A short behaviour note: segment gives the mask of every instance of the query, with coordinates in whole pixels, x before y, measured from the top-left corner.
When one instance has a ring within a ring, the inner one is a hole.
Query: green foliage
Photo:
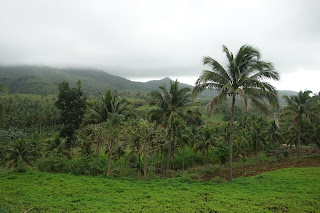
[[[66,138],[69,147],[71,148],[72,144],[75,140],[75,136],[76,130],[80,127],[86,108],[86,99],[81,89],[81,81],[78,82],[77,88],[70,88],[68,82],[64,81],[59,84],[59,91],[58,100],[55,104],[61,111],[61,115],[60,119],[63,125],[61,132],[61,136]]]
[[[3,98],[3,103],[6,107],[6,112],[3,118],[3,127],[6,129],[14,128],[18,128],[22,129],[27,128],[28,131],[36,131],[43,132],[45,126],[51,126],[51,128],[57,124],[59,115],[59,110],[52,104],[56,97],[50,96],[45,97],[38,95],[16,95],[8,95]]]
[[[252,103],[263,112],[267,114],[271,114],[271,111],[265,103],[267,100],[272,106],[279,107],[278,97],[276,89],[269,83],[262,80],[266,79],[279,80],[279,75],[275,70],[272,63],[265,62],[260,60],[260,52],[252,47],[244,44],[239,50],[235,56],[230,52],[226,46],[223,46],[223,52],[227,55],[228,63],[226,69],[217,61],[210,57],[204,57],[203,61],[204,65],[208,65],[213,70],[204,70],[196,82],[196,86],[193,88],[192,93],[194,97],[206,90],[214,90],[218,91],[218,95],[209,102],[206,107],[209,114],[218,106],[227,100],[227,96],[232,96],[232,103],[230,121],[229,156],[229,180],[232,181],[232,153],[235,113],[235,106],[236,96],[240,96],[247,110],[249,102]]]
[[[25,140],[27,139],[19,139],[9,144],[8,148],[6,150],[7,155],[4,160],[11,166],[16,167],[21,164],[26,164],[30,166],[32,166],[35,161],[39,156],[39,152],[31,145]]]
[[[82,157],[77,159],[73,159],[72,162],[72,174],[77,175],[89,175],[93,176],[101,174],[104,172],[107,164],[107,160],[103,159],[94,159],[90,156],[85,156],[87,157]]]
[[[265,173],[253,177],[236,179],[232,184],[226,183],[199,182],[184,176],[177,178],[145,181],[133,179],[117,179],[101,177],[75,176],[67,174],[30,173],[18,174],[0,174],[0,206],[11,206],[14,212],[19,212],[23,209],[34,208],[34,211],[45,212],[211,212],[307,212],[318,212],[320,204],[320,183],[319,178],[320,168],[288,168]]]
[[[289,96],[291,97],[286,96],[282,97],[286,100],[287,104],[287,105],[283,110],[282,116],[290,116],[292,120],[291,124],[289,125],[289,129],[290,129],[294,126],[296,127],[297,137],[297,141],[296,145],[297,149],[297,159],[299,159],[299,154],[301,139],[301,133],[303,122],[303,116],[306,116],[308,120],[309,124],[311,124],[311,118],[315,118],[313,117],[319,118],[319,115],[318,115],[320,107],[320,103],[318,98],[317,96],[313,97],[309,96],[312,92],[308,90],[303,91],[305,92],[300,91],[297,96]]]
[[[65,157],[60,154],[49,154],[49,155],[37,160],[36,165],[36,166],[40,171],[44,172],[63,173],[68,173],[72,170],[71,169],[70,161]]]
[[[117,91],[112,92],[112,89],[107,89],[105,95],[102,95],[102,93],[98,93],[100,94],[100,100],[98,101],[88,102],[89,110],[85,118],[85,122],[86,124],[91,123],[99,123],[103,122],[107,120],[110,113],[113,114],[119,114],[124,115],[127,117],[132,114],[131,110],[128,106],[129,102],[126,99],[120,98]]]

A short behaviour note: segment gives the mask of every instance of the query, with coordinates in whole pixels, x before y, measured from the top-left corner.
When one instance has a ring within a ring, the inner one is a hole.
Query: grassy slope
[[[218,184],[197,182],[187,178],[179,178],[147,181],[127,179],[110,179],[102,177],[75,176],[66,174],[31,173],[21,174],[0,174],[0,205],[6,204],[14,208],[15,212],[35,208],[30,212],[42,212],[46,211],[53,212],[67,212],[71,211],[80,212],[197,212],[222,212],[226,211],[241,212],[262,212],[277,211],[302,212],[306,211],[315,212],[320,211],[320,167],[313,168],[291,168],[273,171],[252,177],[236,179],[233,183],[226,183]]]

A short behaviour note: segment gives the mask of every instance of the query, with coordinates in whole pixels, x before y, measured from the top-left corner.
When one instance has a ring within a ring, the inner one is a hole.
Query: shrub
[[[86,156],[78,159],[73,159],[72,164],[72,173],[75,175],[89,175],[93,176],[101,174],[104,172],[104,168],[108,167],[107,166],[107,163],[105,159],[94,159],[94,158],[90,156]]]
[[[13,170],[13,172],[18,173],[26,173],[27,171],[27,167],[22,163],[18,163],[17,167]]]
[[[40,171],[45,172],[64,173],[68,173],[71,171],[70,168],[70,163],[68,159],[63,156],[59,154],[52,154],[48,156],[40,159],[36,162],[36,166]]]

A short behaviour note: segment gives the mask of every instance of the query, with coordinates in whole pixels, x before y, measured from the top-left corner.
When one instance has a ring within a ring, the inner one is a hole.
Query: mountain
[[[82,87],[86,94],[95,95],[108,89],[126,90],[143,91],[150,91],[159,89],[159,86],[164,84],[169,88],[171,79],[167,77],[160,80],[154,80],[146,82],[135,82],[119,76],[112,75],[103,71],[91,69],[58,69],[49,67],[27,66],[0,66],[0,83],[8,87],[11,93],[36,94],[57,94],[58,90],[58,84],[64,80],[68,81],[74,87],[79,79],[82,83]],[[285,103],[281,97],[284,95],[292,96],[298,93],[294,91],[285,90],[279,91],[280,103],[281,104]],[[205,98],[212,98],[216,96],[218,92],[212,91],[205,91],[199,96]],[[185,87],[192,88],[191,85],[180,83],[180,87]]]
[[[48,67],[26,66],[0,66],[0,83],[8,87],[11,93],[36,94],[56,94],[58,91],[58,84],[64,80],[68,81],[71,86],[75,86],[77,81],[81,80],[83,90],[88,94],[96,95],[99,92],[105,91],[108,88],[120,90],[150,91],[159,89],[159,86],[164,83],[169,87],[171,78],[166,78],[159,80],[149,81],[144,83],[142,82],[136,82],[98,70],[88,69],[59,69]],[[192,88],[191,85],[181,83],[180,86]]]

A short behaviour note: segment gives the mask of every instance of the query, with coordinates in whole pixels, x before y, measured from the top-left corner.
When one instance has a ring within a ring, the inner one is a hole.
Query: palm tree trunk
[[[184,172],[184,164],[185,154],[185,150],[184,145],[182,149],[183,149],[183,153],[182,164],[182,168]]]
[[[229,168],[229,182],[232,182],[232,150],[233,142],[234,126],[234,119],[235,103],[235,94],[233,94],[232,101],[231,115],[230,130],[229,147],[229,160],[228,164]]]
[[[206,154],[206,164],[208,164],[208,149],[207,147]]]
[[[300,117],[298,127],[298,131],[297,142],[297,146],[296,159],[299,160],[300,156],[300,150],[301,136],[301,125],[302,121],[301,120],[301,115]]]
[[[175,151],[175,144],[173,140],[172,153],[172,170],[176,169],[175,168],[175,153],[174,155]]]
[[[108,165],[107,172],[107,176],[111,175],[110,174],[111,163],[112,155],[113,141],[109,142],[111,143],[109,147],[108,156]]]
[[[144,161],[143,159],[144,173],[144,180],[146,178],[147,172],[147,164],[146,166],[147,162],[146,164],[147,161],[146,156],[146,152],[143,153],[143,157]]]
[[[138,158],[137,171],[140,172],[141,172],[140,158],[140,151],[138,154]]]
[[[70,141],[70,159],[71,161],[73,156],[72,147],[72,141]]]
[[[262,151],[260,151],[260,164],[262,164]]]
[[[219,162],[219,184],[221,181],[221,164]]]
[[[194,169],[195,159],[195,153],[193,149],[193,153],[192,162],[193,171],[194,173]]]
[[[100,152],[99,154],[100,148],[99,146],[101,144],[98,142],[97,141],[96,153],[98,157],[98,161],[99,160]]]
[[[170,132],[171,133],[169,147],[168,151],[167,164],[167,170],[171,169],[170,168],[170,164],[171,158],[170,160],[171,156],[171,151],[173,139],[173,117],[171,117]]]

